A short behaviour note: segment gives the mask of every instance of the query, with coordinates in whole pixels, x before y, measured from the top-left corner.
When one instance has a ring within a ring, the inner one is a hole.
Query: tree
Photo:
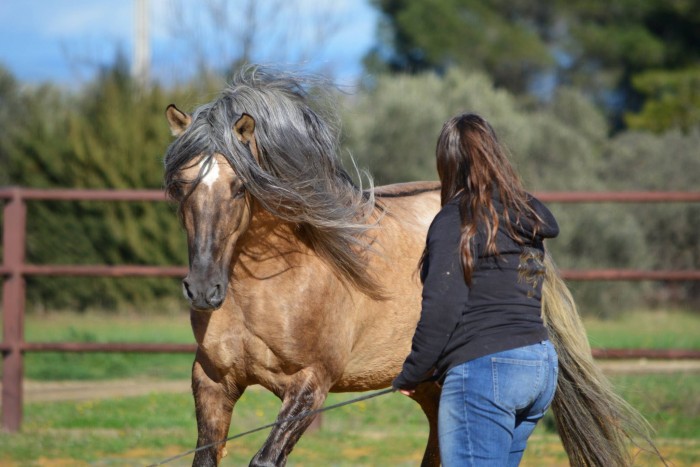
[[[700,67],[673,71],[648,71],[635,76],[631,82],[636,91],[646,98],[642,108],[639,112],[626,114],[625,120],[629,129],[648,130],[657,133],[662,133],[670,129],[678,128],[685,132],[689,132],[694,128],[700,128]]]
[[[119,58],[113,67],[105,68],[93,83],[76,95],[68,95],[48,85],[19,95],[26,116],[21,127],[7,140],[0,141],[0,148],[9,155],[8,171],[11,183],[31,187],[56,188],[162,188],[162,155],[171,138],[163,114],[165,106],[177,98],[165,94],[158,86],[142,90],[131,77],[126,62]],[[186,264],[186,245],[173,208],[165,203],[33,202],[28,205],[27,261],[42,264],[134,264],[163,265]],[[91,306],[116,307],[124,302],[134,307],[159,298],[176,296],[179,288],[173,280],[126,278],[122,279],[50,277],[39,280],[29,277],[28,298],[31,305],[83,309]]]
[[[589,93],[607,109],[613,123],[618,128],[623,127],[624,113],[638,111],[644,104],[645,96],[637,91],[632,83],[636,76],[652,70],[680,70],[700,63],[700,4],[695,2],[653,0],[634,1],[624,0],[611,3],[602,1],[578,0],[574,2],[562,3],[562,14],[569,27],[570,44],[565,47],[570,63],[561,73],[562,79],[579,87]]]
[[[0,171],[0,186],[9,184],[9,172],[8,174],[10,156],[9,152],[11,151],[7,144],[21,127],[24,119],[25,110],[20,93],[19,85],[14,76],[4,67],[0,66],[0,166],[4,169]]]
[[[384,16],[376,47],[365,62],[374,69],[413,73],[429,69],[441,72],[449,66],[484,70],[492,76],[495,83],[517,94],[525,92],[549,96],[550,88],[565,85],[578,87],[604,109],[613,128],[617,131],[624,127],[623,114],[638,111],[648,97],[633,86],[635,76],[654,70],[678,71],[700,65],[700,2],[653,0],[587,0],[539,2],[496,0],[428,0],[420,2],[407,0],[372,0]],[[656,76],[673,80],[673,76]]]
[[[364,91],[355,102],[349,101],[343,127],[346,146],[361,167],[367,167],[379,184],[425,179],[437,179],[434,157],[436,139],[443,122],[458,112],[471,110],[483,113],[497,125],[507,119],[514,120],[515,101],[507,92],[496,90],[488,77],[482,73],[466,74],[455,69],[450,71],[443,78],[431,72],[413,76],[380,76],[375,85]]]
[[[378,46],[367,57],[367,63],[384,64],[389,71],[415,73],[431,70],[441,71],[453,65],[469,70],[477,69],[489,72],[497,86],[503,86],[514,92],[525,92],[533,77],[552,65],[553,60],[542,37],[536,33],[540,25],[530,24],[530,19],[547,24],[551,9],[543,2],[533,2],[531,6],[523,2],[507,2],[507,8],[498,1],[460,0],[372,0],[383,14]]]
[[[688,191],[697,190],[697,175],[700,171],[700,158],[697,151],[700,146],[700,127],[684,132],[676,129],[657,134],[639,131],[626,131],[611,139],[605,150],[605,171],[599,175],[611,190],[671,190]],[[697,240],[700,229],[700,205],[696,203],[675,203],[635,205],[630,211],[635,213],[648,246],[637,254],[650,263],[650,268],[675,270],[694,269],[700,262],[700,244]],[[677,303],[698,303],[700,299],[700,282],[656,284],[649,299],[656,302],[672,300]]]

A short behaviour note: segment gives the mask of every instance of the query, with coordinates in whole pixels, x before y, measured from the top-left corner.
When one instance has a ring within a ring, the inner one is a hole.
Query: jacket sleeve
[[[461,233],[458,208],[453,206],[451,212],[441,211],[430,226],[427,239],[427,257],[422,275],[423,279],[422,308],[420,318],[413,338],[411,351],[404,363],[402,371],[391,385],[397,389],[413,389],[420,383],[430,378],[438,360],[460,320],[468,301],[469,289],[464,279],[459,247]]]

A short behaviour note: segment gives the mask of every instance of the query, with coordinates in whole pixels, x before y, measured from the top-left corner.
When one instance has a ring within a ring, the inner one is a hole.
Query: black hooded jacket
[[[497,352],[533,344],[548,339],[541,317],[541,291],[544,278],[544,250],[543,239],[558,236],[559,229],[554,216],[540,201],[532,196],[530,204],[544,222],[533,236],[533,220],[523,218],[513,226],[526,244],[520,245],[509,234],[504,226],[505,220],[501,215],[496,240],[497,256],[486,253],[486,227],[479,226],[472,245],[475,260],[471,287],[465,283],[459,250],[461,227],[458,196],[444,205],[431,224],[427,238],[427,254],[421,270],[423,285],[422,310],[412,343],[412,349],[403,366],[403,370],[393,382],[393,387],[399,389],[413,389],[421,382],[431,378],[443,379],[448,370],[458,364]],[[491,200],[497,212],[504,212],[497,195]]]

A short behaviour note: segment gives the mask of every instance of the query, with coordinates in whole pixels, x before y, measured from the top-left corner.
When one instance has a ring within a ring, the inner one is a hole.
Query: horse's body
[[[306,97],[295,81],[251,73],[214,103],[201,108],[191,117],[170,106],[166,115],[177,138],[166,156],[166,182],[170,193],[180,202],[183,223],[188,235],[190,272],[183,282],[185,294],[192,304],[191,323],[199,346],[191,375],[198,425],[198,447],[226,439],[234,405],[249,385],[262,385],[282,399],[279,421],[321,407],[329,391],[362,391],[387,387],[398,372],[408,352],[420,311],[420,288],[417,266],[430,222],[440,207],[438,184],[425,182],[378,187],[362,193],[338,166],[330,139],[317,136],[328,132],[324,121],[307,106]],[[562,436],[573,463],[594,464],[602,458],[608,466],[622,463],[616,401],[599,383],[583,331],[569,323],[578,323],[575,309],[560,278],[550,266],[544,288],[544,316],[562,360],[564,380],[573,383],[561,388],[554,408],[565,415],[559,421],[567,430]],[[298,439],[313,419],[309,417],[277,425],[250,465],[283,465]],[[439,389],[427,382],[414,395],[429,419],[430,429],[423,465],[439,465],[436,423]],[[194,465],[216,465],[222,457],[222,443],[195,453]],[[576,424],[579,412],[593,412],[582,432]],[[584,441],[575,439],[581,433],[601,435]],[[592,393],[599,406],[587,408]],[[579,402],[572,410],[567,401],[569,397]],[[571,354],[584,361],[570,362]]]
[[[325,262],[295,236],[294,227],[278,220],[261,210],[254,210],[248,230],[236,243],[229,294],[220,308],[205,315],[195,311],[192,318],[198,343],[221,375],[236,371],[236,384],[243,386],[259,383],[279,395],[284,394],[307,368],[312,368],[323,389],[335,391],[360,391],[387,386],[407,355],[420,308],[420,289],[415,271],[428,227],[439,206],[437,190],[426,191],[423,184],[405,186],[412,193],[424,188],[419,194],[392,197],[380,200],[387,210],[377,226],[374,244],[377,251],[368,262],[369,272],[378,279],[388,292],[386,299],[375,300],[343,282]]]
[[[420,311],[420,289],[416,269],[429,223],[439,207],[439,194],[435,183],[381,188],[376,192],[392,192],[392,196],[381,200],[385,212],[373,234],[376,252],[368,263],[369,270],[387,290],[387,297],[377,300],[344,283],[325,262],[295,236],[294,227],[277,219],[263,211],[254,209],[248,229],[236,243],[228,294],[221,307],[211,312],[191,310],[191,321],[199,348],[193,374],[200,430],[211,424],[216,433],[206,441],[225,438],[228,429],[231,404],[251,385],[262,385],[282,399],[281,419],[321,407],[328,392],[365,391],[389,386],[408,352]],[[313,421],[312,417],[275,428],[254,464],[282,465],[301,433]],[[419,401],[434,423],[437,406],[437,390],[428,390]],[[437,458],[437,447],[434,443],[427,457]]]

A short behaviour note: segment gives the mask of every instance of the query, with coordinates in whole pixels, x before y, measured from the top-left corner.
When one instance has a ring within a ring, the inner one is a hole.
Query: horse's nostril
[[[223,297],[221,292],[222,288],[220,284],[216,284],[209,289],[206,300],[210,305],[217,307],[222,303]]]
[[[194,298],[192,292],[190,291],[189,284],[187,280],[183,280],[182,283],[183,291],[183,295],[184,295],[186,299],[191,300]]]

